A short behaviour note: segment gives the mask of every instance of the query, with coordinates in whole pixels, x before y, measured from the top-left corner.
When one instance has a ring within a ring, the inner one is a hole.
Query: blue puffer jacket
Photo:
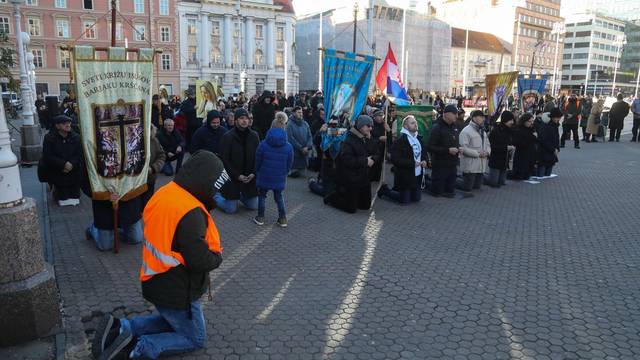
[[[257,174],[256,184],[258,189],[277,190],[284,190],[288,173],[290,171],[293,161],[293,147],[287,140],[287,135],[285,131],[279,128],[272,128],[267,132],[266,139],[260,142],[256,152],[256,176]]]

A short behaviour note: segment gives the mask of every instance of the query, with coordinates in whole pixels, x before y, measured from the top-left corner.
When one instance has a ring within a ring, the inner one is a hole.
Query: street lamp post
[[[614,73],[611,94],[611,96],[615,96],[614,91],[615,93],[616,78],[619,58],[622,47],[627,43],[625,34],[621,36],[616,36],[616,38],[614,42],[614,46],[616,46],[616,59],[614,65]]]
[[[554,60],[554,65],[552,85],[552,93],[555,97],[556,91],[557,78],[558,74],[557,63],[560,37],[565,33],[565,28],[563,23],[559,22],[560,23],[554,23],[552,32],[556,37],[556,42]]]
[[[39,128],[35,126],[33,108],[34,103],[29,82],[27,63],[25,47],[30,41],[28,34],[22,33],[21,26],[21,19],[20,6],[24,0],[10,0],[14,7],[15,29],[17,48],[19,53],[20,83],[21,96],[23,104],[22,111],[21,142],[20,152],[21,154],[21,162],[27,164],[33,164],[37,163],[41,156],[40,134]]]

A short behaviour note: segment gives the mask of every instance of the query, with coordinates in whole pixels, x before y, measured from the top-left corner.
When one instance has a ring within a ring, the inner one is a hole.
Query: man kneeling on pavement
[[[209,272],[219,267],[222,261],[220,240],[217,229],[209,212],[214,206],[213,196],[228,179],[222,161],[209,151],[198,151],[184,165],[173,181],[162,187],[152,196],[144,210],[144,235],[145,241],[140,272],[143,298],[154,304],[156,310],[153,314],[126,319],[116,319],[110,313],[104,316],[97,328],[92,345],[92,355],[99,360],[110,360],[117,357],[155,359],[163,355],[173,354],[190,351],[203,347],[206,339],[204,315],[199,300],[209,286]]]

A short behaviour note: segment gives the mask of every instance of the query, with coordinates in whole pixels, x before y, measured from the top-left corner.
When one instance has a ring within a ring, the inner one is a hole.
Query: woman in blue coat
[[[287,227],[286,213],[283,195],[283,191],[285,188],[287,176],[292,166],[294,154],[293,153],[293,147],[287,140],[287,133],[281,128],[272,128],[267,132],[265,140],[261,141],[256,152],[256,185],[258,189],[258,214],[253,220],[258,225],[264,225],[265,200],[269,190],[273,191],[275,203],[277,204],[279,217],[276,224],[282,227]]]

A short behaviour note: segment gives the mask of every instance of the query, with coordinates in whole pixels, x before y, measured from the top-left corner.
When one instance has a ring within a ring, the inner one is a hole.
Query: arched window
[[[219,47],[214,47],[211,51],[211,61],[214,63],[221,63],[222,61],[222,55]]]
[[[260,49],[256,49],[254,53],[254,63],[257,65],[263,65],[264,60],[263,53]]]
[[[233,64],[238,64],[239,62],[238,54],[238,50],[239,49],[235,48],[233,50],[232,60]]]

